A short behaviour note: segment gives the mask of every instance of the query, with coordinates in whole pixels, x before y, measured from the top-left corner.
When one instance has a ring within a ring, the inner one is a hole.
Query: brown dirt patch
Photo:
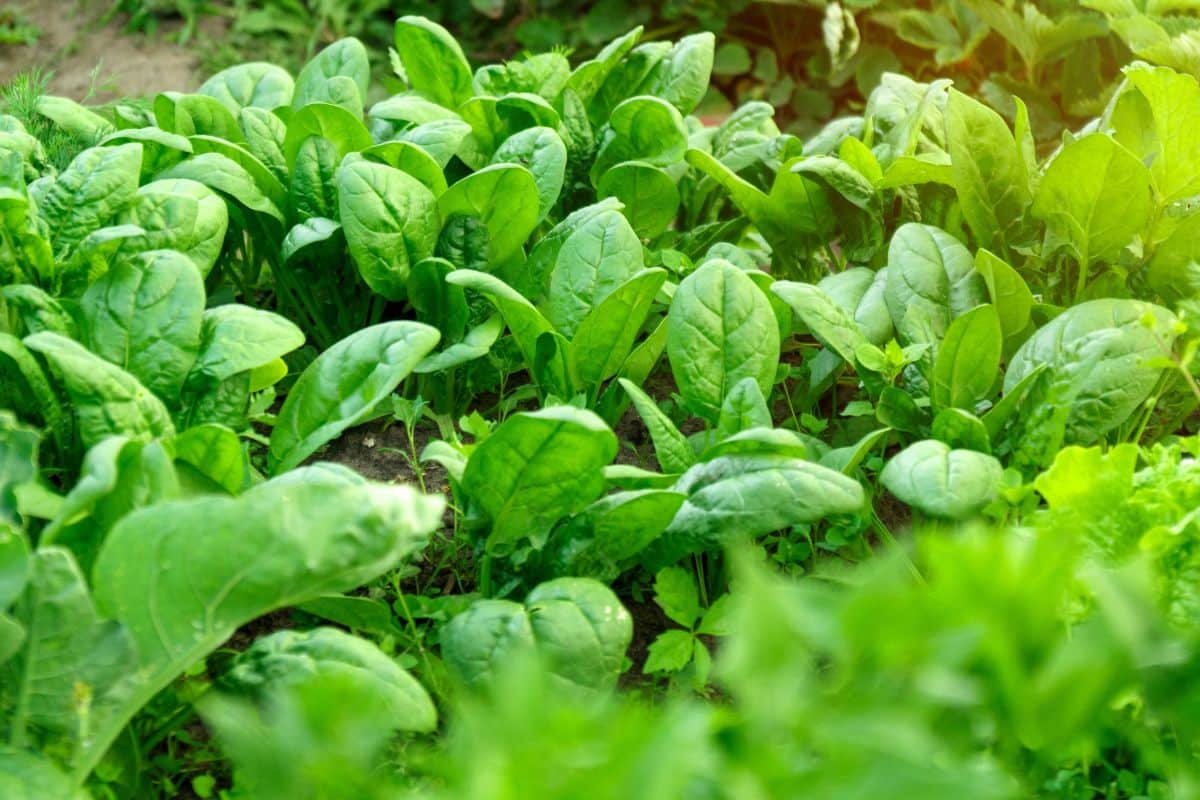
[[[0,83],[9,81],[19,72],[36,67],[53,71],[49,92],[79,100],[106,102],[122,97],[153,95],[163,90],[194,91],[204,79],[199,68],[199,43],[205,37],[194,37],[189,47],[177,43],[181,22],[163,21],[152,36],[121,32],[127,18],[120,14],[106,24],[101,20],[109,5],[105,2],[70,0],[6,0],[4,6],[13,8],[41,32],[36,45],[0,45]],[[203,17],[199,23],[206,33],[219,36],[225,21],[215,17]]]

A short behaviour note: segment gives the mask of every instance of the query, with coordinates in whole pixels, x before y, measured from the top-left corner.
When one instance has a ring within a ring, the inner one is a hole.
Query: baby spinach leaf
[[[632,381],[621,378],[619,383],[629,396],[648,431],[654,444],[656,457],[662,469],[669,474],[678,474],[683,472],[695,462],[695,455],[687,439],[676,427],[667,415],[661,410],[650,396],[646,394]]]
[[[954,89],[950,89],[945,112],[946,138],[951,159],[951,173],[964,216],[979,245],[1001,252],[1021,241],[1020,227],[1031,200],[1030,177],[1013,136],[1002,117],[986,105]]]
[[[1093,133],[1066,144],[1050,161],[1041,177],[1032,209],[1034,215],[1045,222],[1050,233],[1067,244],[1083,270],[1094,262],[1115,263],[1121,252],[1144,227],[1151,212],[1150,172],[1136,157],[1106,133]]]
[[[351,254],[364,280],[371,289],[390,300],[398,300],[404,297],[411,264],[432,255],[439,226],[437,201],[431,192],[416,179],[401,171],[385,165],[359,161],[343,165],[337,172],[338,202],[342,227]]]
[[[998,314],[994,305],[984,304],[956,318],[950,325],[937,353],[931,380],[931,400],[936,408],[957,408],[973,410],[976,404],[987,397],[996,382],[1002,353],[1002,333]]]
[[[149,438],[174,434],[174,427],[166,407],[133,376],[90,352],[77,343],[58,334],[43,332],[27,337],[24,341],[27,346],[45,357],[62,383],[74,409],[79,435],[87,448],[108,436],[118,434]]]
[[[228,227],[229,217],[227,204],[208,187],[196,181],[182,178],[154,180],[138,189],[131,204],[118,218],[119,223],[141,227],[142,233],[122,239],[119,251],[124,254],[166,249],[177,250],[192,260],[202,277],[208,275],[219,257]]]
[[[614,207],[604,206],[589,214],[578,212],[556,229],[561,237],[540,247],[531,257],[548,261],[548,292],[544,307],[547,319],[565,336],[573,337],[585,318],[610,295],[642,269],[643,251],[641,243],[629,222]]]
[[[1033,298],[1031,291],[1022,277],[1006,262],[986,249],[981,249],[976,252],[974,265],[977,272],[983,277],[993,306],[998,313],[1005,342],[1005,354],[1009,355],[1022,342],[1021,337],[1029,332]]]
[[[959,520],[971,518],[995,498],[1003,472],[1000,462],[990,455],[972,450],[953,449],[944,442],[926,439],[912,444],[891,459],[880,474],[880,482],[897,498],[931,516]]]
[[[298,111],[315,102],[327,101],[341,93],[336,89],[330,91],[330,86],[340,77],[348,78],[357,91],[357,108],[349,109],[361,117],[361,101],[366,98],[370,73],[368,53],[362,42],[353,37],[346,37],[330,44],[310,60],[297,75],[291,100],[292,111]]]
[[[617,451],[617,438],[600,418],[591,412],[566,406],[555,406],[535,412],[523,412],[512,415],[475,449],[468,461],[462,480],[463,491],[479,505],[492,523],[486,546],[490,550],[527,538],[544,536],[560,518],[581,510],[598,497],[605,487],[601,469],[611,462]]]
[[[88,585],[69,551],[47,546],[34,554],[30,581],[13,609],[14,618],[24,629],[26,635],[20,651],[5,669],[12,704],[6,718],[7,740],[18,747],[27,744],[34,727],[60,734],[74,734],[78,684],[105,689],[136,667],[136,655],[130,636],[121,626],[98,616],[88,591]]]
[[[1173,314],[1160,306],[1136,300],[1108,298],[1086,302],[1069,308],[1033,334],[1013,356],[1004,379],[1005,393],[1012,392],[1025,377],[1041,364],[1047,364],[1046,373],[1034,385],[1025,404],[1025,409],[1045,405],[1050,397],[1065,407],[1065,444],[1090,444],[1120,425],[1149,397],[1161,373],[1161,367],[1147,365],[1174,341]]]
[[[776,281],[771,287],[771,291],[784,300],[820,342],[829,348],[849,364],[855,365],[858,348],[870,344],[855,321],[819,287],[808,284],[788,281]]]
[[[275,65],[263,62],[252,62],[232,66],[213,75],[200,86],[196,93],[212,97],[222,103],[232,113],[236,114],[246,107],[255,107],[270,111],[280,107],[290,105],[295,86],[292,76],[285,70]]]
[[[202,314],[199,354],[190,371],[185,384],[189,391],[201,391],[204,387],[223,382],[239,374],[265,365],[300,347],[304,342],[303,332],[287,319],[271,312],[238,304],[226,304],[207,309]]]
[[[142,146],[136,142],[112,147],[90,148],[81,152],[61,174],[51,182],[37,202],[38,212],[50,232],[50,245],[54,254],[60,258],[74,248],[89,233],[112,219],[132,201],[137,190],[142,157]]]
[[[647,550],[643,560],[651,570],[670,565],[686,555],[714,550],[741,538],[755,537],[805,522],[813,522],[833,514],[858,512],[866,500],[859,482],[838,472],[808,461],[781,455],[759,454],[729,454],[692,466],[676,483],[672,491],[686,494],[687,498],[666,530]]]
[[[770,428],[772,424],[771,416],[765,399],[756,381],[748,376],[735,384],[723,400],[716,430],[716,437],[719,441],[754,428]]]
[[[589,174],[593,186],[598,186],[601,178],[610,168],[622,162],[641,161],[659,167],[671,166],[683,160],[688,147],[686,127],[680,114],[672,105],[656,97],[640,96],[624,101],[614,109],[599,137],[597,153]]]
[[[256,640],[249,648],[238,656],[220,683],[223,688],[235,689],[253,697],[262,698],[283,688],[300,684],[314,675],[343,675],[370,689],[376,701],[394,721],[398,730],[424,732],[434,730],[437,722],[437,711],[424,687],[372,642],[334,628],[322,627],[306,631],[281,630]]]
[[[986,283],[975,269],[971,254],[963,244],[938,228],[917,223],[906,223],[897,230],[889,246],[887,281],[884,296],[894,325],[898,331],[904,332],[903,324],[911,309],[918,308],[927,316],[933,334],[940,339],[944,334],[952,319],[986,301]]]
[[[650,239],[664,232],[676,218],[680,204],[680,194],[675,182],[668,173],[659,168],[641,161],[630,161],[617,164],[603,174],[597,187],[598,197],[614,197],[623,204],[623,212],[641,238]]]
[[[816,285],[852,319],[869,342],[878,346],[884,345],[893,337],[893,325],[884,297],[887,275],[887,267],[877,271],[862,267],[854,267],[821,279]]]
[[[278,474],[296,467],[324,444],[367,417],[436,345],[440,336],[436,329],[420,323],[404,321],[383,323],[363,329],[340,341],[320,355],[305,370],[292,388],[279,412],[270,440],[268,463],[271,474]]]
[[[480,600],[452,619],[442,632],[443,655],[448,665],[467,686],[482,687],[505,661],[518,657],[523,652],[533,652],[545,659],[552,675],[569,686],[589,690],[609,690],[615,686],[626,650],[632,638],[632,619],[608,586],[588,578],[560,578],[539,585],[526,598],[524,605],[504,600]]]
[[[704,264],[682,281],[675,293],[670,306],[667,350],[672,372],[684,400],[693,412],[715,423],[719,416],[721,403],[730,388],[744,377],[754,377],[765,397],[772,388],[779,357],[779,334],[774,313],[765,295],[744,272],[726,261],[714,260]]]
[[[339,161],[348,154],[363,151],[375,143],[359,117],[339,106],[322,102],[312,102],[292,114],[287,123],[285,137],[282,144],[282,150],[288,165],[295,170],[302,146],[312,137],[318,137],[328,142],[336,153],[335,159]]]
[[[471,70],[463,51],[451,34],[438,24],[420,16],[407,16],[397,19],[395,27],[395,46],[410,86],[416,93],[447,108],[456,108],[471,97],[473,93]]]
[[[476,290],[485,295],[501,313],[515,340],[527,365],[532,365],[536,359],[538,339],[544,334],[553,333],[553,327],[525,297],[498,278],[481,272],[459,269],[446,276],[446,281],[453,285]]]
[[[564,185],[568,156],[566,147],[561,138],[552,128],[534,127],[517,132],[505,140],[496,150],[491,159],[491,164],[506,163],[517,164],[527,169],[534,178],[539,198],[538,222],[546,218],[557,201]]]
[[[204,288],[199,272],[188,258],[173,250],[150,251],[140,257],[119,262],[85,292],[80,302],[87,329],[87,341],[93,352],[130,373],[147,388],[170,405],[178,406],[184,381],[199,352],[201,321],[205,300]]]
[[[121,623],[135,641],[138,669],[125,683],[112,686],[93,712],[92,737],[83,743],[74,773],[86,776],[133,714],[186,668],[218,646],[241,625],[276,608],[296,605],[330,592],[345,591],[375,577],[421,549],[441,518],[442,499],[423,496],[408,487],[370,483],[342,466],[322,465],[303,468],[254,487],[237,498],[214,496],[159,504],[128,515],[112,530],[100,554],[93,575],[96,604],[103,613]]]
[[[539,220],[539,191],[535,176],[521,165],[506,163],[497,163],[473,173],[453,184],[437,200],[437,206],[443,221],[457,214],[479,218],[484,224],[488,233],[488,257],[491,270],[496,271],[522,255],[522,247]]]
[[[574,374],[583,387],[593,387],[614,376],[619,372],[630,352],[655,298],[667,277],[666,271],[661,269],[647,269],[637,273],[596,305],[580,323],[571,342],[571,351]]]

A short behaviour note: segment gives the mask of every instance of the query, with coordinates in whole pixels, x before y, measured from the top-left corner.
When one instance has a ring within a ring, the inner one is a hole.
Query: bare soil
[[[127,17],[118,14],[106,24],[102,19],[110,4],[101,0],[5,0],[4,5],[15,9],[41,32],[35,45],[0,45],[0,83],[7,82],[21,71],[36,67],[53,72],[49,92],[79,100],[105,102],[124,97],[152,95],[162,91],[194,91],[204,79],[199,68],[199,43],[204,37],[194,37],[189,46],[181,46],[177,43],[181,22],[165,20],[152,35],[122,32]],[[219,36],[224,23],[221,18],[208,16],[201,19],[200,26],[207,34]]]

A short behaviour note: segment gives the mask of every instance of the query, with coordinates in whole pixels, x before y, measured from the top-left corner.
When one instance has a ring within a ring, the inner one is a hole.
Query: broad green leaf
[[[656,97],[642,96],[624,101],[614,109],[599,137],[597,153],[589,174],[593,186],[597,186],[608,169],[622,162],[641,161],[657,167],[669,167],[682,161],[687,151],[687,129],[679,112],[667,102]]]
[[[594,386],[616,375],[620,370],[631,350],[655,298],[667,277],[666,271],[661,269],[647,269],[637,273],[596,305],[580,323],[571,342],[571,350],[575,374],[583,386]]]
[[[333,146],[338,162],[349,153],[359,152],[372,146],[374,142],[360,119],[342,107],[325,102],[314,102],[306,105],[291,116],[287,123],[286,134],[282,144],[282,150],[288,166],[295,170],[302,146],[310,137],[318,137],[327,141]]]
[[[47,359],[64,388],[73,405],[79,433],[84,445],[89,447],[110,435],[124,435],[149,438],[174,434],[174,427],[166,407],[133,376],[88,351],[77,343],[58,334],[46,332],[32,335],[23,340],[27,346]]]
[[[1033,334],[1011,358],[1004,380],[1005,394],[1013,391],[1023,378],[1040,365],[1047,364],[1046,373],[1035,384],[1024,406],[1033,409],[1051,402],[1066,408],[1065,443],[1089,445],[1125,422],[1153,392],[1163,367],[1148,363],[1164,355],[1175,339],[1174,315],[1162,307],[1136,300],[1106,298],[1089,301],[1069,308]]]
[[[719,441],[754,428],[770,428],[772,424],[771,416],[765,399],[756,381],[751,376],[743,379],[733,386],[722,402],[721,411],[716,430],[716,437]]]
[[[37,454],[40,432],[23,424],[8,410],[0,410],[0,609],[6,608],[14,593],[6,576],[10,563],[7,558],[15,552],[11,549],[12,542],[21,542],[9,525],[22,525],[22,519],[19,515],[16,488],[37,479]]]
[[[397,169],[416,179],[428,189],[436,197],[441,195],[448,187],[442,167],[423,149],[411,143],[398,141],[388,141],[373,146],[361,152],[363,157]]]
[[[129,634],[121,626],[98,615],[88,591],[88,585],[70,552],[56,547],[43,547],[33,556],[32,575],[27,588],[13,609],[14,618],[24,627],[26,635],[19,654],[3,667],[11,705],[7,721],[9,742],[20,747],[29,741],[34,728],[70,735],[78,729],[80,687],[96,697],[97,706],[104,707],[103,692],[137,665],[135,651]]]
[[[1200,117],[1200,87],[1195,76],[1176,73],[1168,68],[1134,65],[1125,70],[1126,79],[1144,96],[1156,133],[1154,156],[1149,164],[1157,201],[1162,206],[1200,194]]]
[[[335,144],[321,136],[309,136],[303,140],[296,152],[288,180],[288,189],[292,218],[303,220],[314,217],[334,219],[338,217],[338,196],[336,180],[337,171],[342,158]]]
[[[276,200],[283,201],[286,196],[282,185],[259,163],[258,175],[275,195],[274,199],[268,196],[260,186],[259,181],[239,162],[220,152],[205,152],[191,157],[160,173],[159,177],[163,179],[191,179],[231,198],[246,209],[269,217],[281,226],[285,223],[284,213],[276,204]],[[256,164],[254,158],[245,152],[244,159],[248,164]]]
[[[972,450],[991,455],[991,441],[985,423],[971,412],[958,408],[948,407],[942,409],[934,419],[931,429],[931,437],[945,443],[953,449],[961,449]]]
[[[530,302],[500,279],[482,272],[459,269],[446,276],[446,281],[454,285],[475,290],[485,295],[501,313],[518,346],[527,365],[532,365],[536,359],[537,341],[544,334],[553,332],[553,327]]]
[[[282,316],[260,309],[238,304],[223,304],[203,311],[199,354],[185,382],[189,390],[198,391],[205,386],[220,383],[242,373],[267,364],[300,347],[304,342],[304,335],[295,325]]]
[[[734,542],[759,536],[797,524],[813,522],[834,514],[846,514],[860,512],[866,497],[859,482],[838,472],[808,461],[779,455],[734,454],[720,456],[692,467],[675,483],[674,490],[686,494],[687,498],[670,525],[645,553],[644,562],[652,569],[668,565],[687,555],[714,550]]]
[[[556,203],[563,188],[568,158],[567,149],[561,138],[554,130],[544,127],[534,127],[517,132],[505,140],[496,150],[491,159],[491,164],[508,163],[520,165],[530,172],[536,185],[539,199],[538,223],[546,218]]]
[[[353,37],[346,37],[330,44],[310,60],[297,75],[291,100],[292,111],[298,111],[315,102],[327,101],[340,94],[340,90],[330,88],[339,77],[350,79],[357,91],[357,108],[353,111],[361,116],[362,102],[367,96],[370,68],[368,53],[362,42]]]
[[[524,605],[510,601],[486,599],[477,601],[466,611],[453,618],[442,632],[442,650],[448,666],[467,686],[482,687],[505,662],[532,651],[542,657],[553,675],[570,686],[590,690],[609,690],[615,686],[626,651],[632,638],[632,620],[614,593],[604,584],[585,578],[560,578],[539,585],[526,597]]]
[[[1031,212],[1046,223],[1048,231],[1068,245],[1077,261],[1084,269],[1092,263],[1115,263],[1123,250],[1144,227],[1151,212],[1150,172],[1136,157],[1106,134],[1094,133],[1067,143],[1048,164],[1041,178]]]
[[[293,386],[280,410],[271,436],[268,461],[271,474],[277,475],[295,467],[340,433],[365,419],[437,344],[440,335],[436,329],[420,323],[404,321],[377,324],[350,335],[327,350],[308,366]]]
[[[193,263],[180,253],[162,249],[119,262],[86,291],[79,302],[86,324],[87,341],[92,351],[134,376],[147,388],[170,405],[178,405],[184,381],[200,350],[201,321],[205,300],[203,281]]]
[[[451,34],[438,24],[420,16],[405,16],[398,19],[395,26],[395,46],[410,86],[419,94],[447,108],[456,108],[473,95],[471,70],[464,53]]]
[[[414,372],[421,374],[436,373],[480,358],[487,354],[504,330],[504,316],[498,313],[466,332],[462,340],[451,345],[444,350],[425,357],[414,367]]]
[[[370,689],[375,699],[395,721],[397,730],[424,732],[433,731],[437,722],[437,711],[425,688],[372,642],[334,628],[322,627],[306,631],[281,630],[259,639],[237,657],[223,680],[223,684],[241,690],[254,697],[263,698],[284,688],[301,684],[314,675],[343,675]]]
[[[893,336],[893,325],[884,297],[887,275],[886,267],[877,271],[862,267],[854,267],[826,277],[817,283],[817,287],[827,295],[852,319],[869,342],[878,346],[885,345]]]
[[[578,65],[572,73],[569,80],[569,86],[585,104],[589,103],[593,96],[597,92],[614,69],[637,43],[643,31],[642,26],[638,26],[606,44],[594,58]]]
[[[233,114],[227,107],[215,98],[198,94],[186,94],[173,91],[159,93],[154,99],[153,110],[158,127],[181,136],[209,135],[237,142],[241,136],[241,131]]]
[[[497,663],[514,657],[535,647],[532,630],[527,612],[521,604],[508,600],[483,599],[476,601],[464,612],[457,615],[446,625],[441,633],[442,654],[449,668],[465,685],[477,687],[484,685]]]
[[[1019,273],[1004,261],[986,249],[981,249],[975,253],[974,269],[983,277],[992,304],[998,313],[1003,334],[1007,343],[1024,333],[1029,326],[1033,304],[1033,296],[1028,286]]]
[[[210,481],[214,485],[234,496],[249,487],[251,480],[251,469],[247,455],[236,432],[219,425],[205,424],[191,427],[176,437],[170,444],[177,466],[184,465]],[[181,469],[181,478],[191,474],[185,469]]]
[[[770,288],[776,295],[785,300],[814,336],[849,364],[855,365],[857,350],[869,343],[859,326],[821,288],[809,284],[787,281],[776,281]]]
[[[60,455],[64,457],[72,450],[74,431],[73,420],[64,409],[55,390],[51,385],[47,374],[26,344],[11,334],[0,332],[0,394],[0,404],[3,408],[15,410],[28,418],[41,420],[47,428]]]
[[[63,130],[75,135],[86,141],[94,141],[111,132],[113,127],[111,122],[95,112],[69,98],[49,95],[43,95],[36,98],[35,109],[39,115],[46,117]]]
[[[471,130],[468,124],[458,118],[427,121],[401,133],[401,140],[423,148],[444,169],[451,159],[458,151],[464,140]]]
[[[84,456],[78,480],[67,494],[42,534],[40,545],[54,544],[70,550],[82,570],[89,572],[109,530],[123,517],[135,509],[181,496],[179,481],[170,453],[159,441],[143,442],[124,436],[109,436],[90,448]]]
[[[566,406],[555,406],[538,411],[513,414],[471,453],[462,481],[463,491],[476,502],[491,521],[488,549],[511,544],[525,538],[544,536],[561,517],[581,510],[598,497],[605,487],[601,469],[611,462],[617,451],[617,439],[600,418],[591,412]]]
[[[463,338],[469,318],[469,310],[464,290],[460,286],[447,282],[446,277],[454,271],[454,265],[444,259],[435,257],[423,260],[413,265],[410,271],[407,289],[407,296],[415,311],[418,321],[435,326],[441,331],[443,343],[454,343]]]
[[[191,177],[205,183],[216,190],[225,192],[246,207],[278,218],[279,212],[287,209],[287,189],[283,182],[271,168],[245,146],[209,136],[194,136],[188,140],[195,155],[213,154],[220,155],[234,163],[240,170],[224,165],[222,170],[229,174],[209,181],[201,180],[204,175],[171,173],[170,177]],[[197,168],[193,166],[179,169],[195,172]],[[253,188],[245,185],[246,176],[250,178]],[[265,197],[266,202],[258,198],[259,193]]]
[[[996,307],[986,303],[956,318],[948,327],[945,338],[938,349],[931,384],[931,400],[936,408],[958,408],[972,410],[978,402],[987,398],[997,379],[1002,352],[1002,330]]]
[[[235,499],[217,496],[158,504],[127,516],[110,532],[92,575],[97,607],[128,630],[136,645],[139,668],[131,684],[114,692],[116,703],[111,713],[94,716],[92,732],[75,772],[86,776],[133,714],[178,675],[225,641],[238,627],[277,608],[294,606],[328,593],[346,591],[376,577],[421,549],[441,520],[443,500],[421,495],[409,487],[371,483],[338,464],[306,467],[254,487]]]
[[[530,261],[537,259],[548,262],[548,292],[544,307],[545,316],[564,336],[573,337],[585,318],[607,298],[643,268],[643,248],[633,228],[619,212],[612,208],[596,208],[589,216],[575,215],[562,225],[562,237],[542,241],[531,255]]]
[[[238,115],[238,123],[243,133],[245,149],[268,169],[280,182],[287,183],[288,165],[283,149],[283,144],[286,137],[286,124],[282,119],[266,110],[255,107],[248,107],[241,110]]]
[[[670,175],[662,169],[640,161],[631,161],[618,164],[605,172],[597,186],[598,197],[614,197],[623,204],[623,212],[641,238],[650,239],[664,232],[676,218],[680,203],[680,192]]]
[[[613,689],[621,672],[625,653],[632,639],[632,619],[613,591],[600,582],[586,578],[564,577],[540,584],[525,599],[533,635],[539,651],[547,661],[554,674],[574,685],[601,690]]]
[[[666,528],[685,498],[684,494],[658,489],[643,489],[613,493],[600,498],[555,532],[552,544],[557,543],[561,551],[553,563],[554,572],[592,578],[610,583]]]
[[[437,200],[437,207],[443,221],[457,214],[476,217],[488,228],[488,256],[492,270],[500,268],[521,255],[522,247],[539,220],[539,193],[536,178],[529,170],[516,164],[503,163],[491,165],[471,174],[452,185]]]
[[[909,446],[891,459],[880,474],[880,482],[897,498],[931,516],[959,520],[971,518],[996,497],[1003,471],[1000,461],[989,455],[971,450],[955,450],[941,441],[923,440]]]
[[[1152,288],[1166,300],[1173,301],[1200,296],[1200,214],[1194,213],[1179,221],[1167,238],[1156,247],[1146,270],[1146,278]]]
[[[687,439],[676,427],[670,419],[658,406],[650,396],[646,394],[631,381],[621,378],[619,383],[629,396],[648,431],[654,444],[656,457],[661,468],[668,474],[680,474],[695,463],[695,455]]]
[[[681,282],[672,300],[668,316],[669,324],[667,350],[672,372],[682,397],[693,412],[713,422],[719,417],[721,403],[730,388],[745,377],[754,377],[765,397],[771,391],[779,358],[780,340],[774,313],[766,296],[743,271],[725,261],[716,260],[705,263]]]
[[[1020,227],[1025,211],[1032,199],[1029,176],[1015,140],[1003,118],[985,105],[956,90],[950,89],[945,114],[946,134],[954,183],[964,216],[979,245],[1001,252],[1021,241]]]
[[[342,236],[342,227],[340,222],[321,217],[312,217],[292,227],[284,238],[280,248],[280,258],[285,264],[306,251],[306,255],[320,253],[321,245],[328,242],[337,242]]]
[[[438,206],[435,196],[416,179],[397,169],[381,164],[359,161],[342,166],[338,171],[337,178],[341,224],[352,256],[364,280],[371,289],[390,300],[398,300],[404,297],[411,264],[433,255],[438,226]]]
[[[902,333],[905,318],[915,307],[928,317],[934,336],[943,337],[952,319],[986,301],[986,282],[975,269],[971,254],[963,244],[938,228],[917,223],[906,223],[897,230],[889,246],[888,271],[884,296],[895,328]]]
[[[0,795],[10,800],[45,800],[50,797],[59,800],[90,800],[90,795],[83,789],[76,786],[49,758],[26,750],[0,745]]]
[[[50,245],[55,255],[61,258],[81,242],[87,234],[111,220],[131,202],[138,187],[142,155],[142,145],[135,143],[112,147],[89,148],[80,153],[63,172],[52,181],[37,202],[38,212],[50,232]]]
[[[287,71],[273,64],[262,62],[251,62],[233,66],[216,73],[201,85],[196,93],[212,97],[220,102],[234,114],[247,107],[255,107],[270,111],[280,107],[290,105],[296,83]]]
[[[196,181],[180,178],[155,180],[138,189],[132,203],[116,220],[122,224],[139,226],[144,232],[121,240],[120,252],[124,254],[164,249],[176,250],[191,258],[202,276],[206,277],[214,266],[222,250],[229,221],[227,204],[208,187]]]
[[[642,87],[642,92],[662,98],[672,105],[683,115],[692,113],[704,97],[708,88],[713,66],[715,37],[710,31],[682,37],[656,64]]]

